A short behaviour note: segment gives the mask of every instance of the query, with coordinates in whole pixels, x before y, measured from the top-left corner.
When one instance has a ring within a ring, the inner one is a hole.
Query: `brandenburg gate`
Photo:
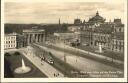
[[[24,30],[23,31],[23,36],[24,34],[26,41],[27,46],[28,45],[32,43],[45,42],[45,31],[41,29],[26,29]]]

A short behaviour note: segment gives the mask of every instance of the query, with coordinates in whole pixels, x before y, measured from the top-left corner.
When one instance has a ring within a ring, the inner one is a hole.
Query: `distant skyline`
[[[23,2],[5,2],[4,7],[5,5],[4,15],[6,16],[4,17],[5,23],[58,23],[60,17],[61,23],[73,23],[74,21],[74,19],[79,18],[83,21],[83,20],[88,21],[88,19],[95,15],[98,10],[99,12],[99,13],[102,17],[106,18],[107,21],[111,20],[112,22],[114,19],[115,18],[121,18],[122,22],[124,22],[124,3],[114,3],[96,2],[63,2],[59,3],[55,2],[54,3],[42,2],[36,2],[32,3],[32,2],[27,3]]]

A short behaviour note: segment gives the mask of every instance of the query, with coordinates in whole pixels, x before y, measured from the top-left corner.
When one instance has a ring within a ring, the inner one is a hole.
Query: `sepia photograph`
[[[67,1],[67,0],[62,1],[54,0],[53,1],[49,0],[48,1],[42,0],[27,0],[29,1],[21,0],[23,1],[15,0],[4,0],[3,3],[3,7],[2,11],[3,15],[1,30],[2,31],[1,36],[2,43],[1,46],[1,63],[4,63],[1,67],[2,75],[3,79],[16,79],[29,78],[34,80],[36,78],[40,79],[49,78],[55,78],[61,80],[67,79],[67,78],[71,81],[69,78],[73,78],[76,80],[81,78],[85,81],[90,80],[94,78],[98,80],[103,78],[107,81],[108,78],[115,79],[123,79],[127,78],[127,37],[127,27],[126,18],[127,20],[126,6],[127,0],[96,0],[92,1],[86,0],[71,0]]]

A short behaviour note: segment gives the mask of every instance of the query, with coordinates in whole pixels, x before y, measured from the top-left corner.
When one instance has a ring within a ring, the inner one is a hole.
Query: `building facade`
[[[111,50],[119,52],[124,52],[124,24],[115,24],[114,31],[112,35],[111,46]],[[118,20],[118,22],[119,22],[119,21]]]
[[[82,28],[80,34],[81,32],[81,36],[79,37],[81,37],[81,41],[83,45],[92,45],[92,41],[93,33],[93,28],[89,28],[86,27]]]
[[[4,39],[4,49],[13,49],[17,47],[17,34],[16,33],[13,33],[9,34],[5,34]]]
[[[111,22],[105,22],[106,19],[101,16],[100,15],[98,11],[96,14],[97,15],[95,15],[86,22],[84,20],[84,24],[80,24],[83,26],[81,27],[80,28],[81,37],[80,40],[81,38],[81,43],[86,45],[93,46],[97,46],[102,45],[103,48],[113,51],[118,52],[123,52],[124,50],[124,24],[122,24],[121,19],[114,19],[114,21],[113,22],[109,21]]]
[[[24,47],[26,46],[24,42],[26,42],[24,40],[24,36],[16,33],[11,33],[9,34],[5,34],[4,39],[4,49],[15,49],[19,48]]]
[[[80,43],[81,39],[80,41],[80,34],[78,33],[54,33],[55,40],[57,41],[56,44],[57,42],[64,43],[70,45],[71,43],[78,42]]]
[[[103,23],[105,24],[100,24],[102,25],[98,26],[94,29],[93,36],[93,45],[96,46],[102,45],[103,48],[110,49],[111,44],[112,34],[114,29],[114,25],[109,23]]]

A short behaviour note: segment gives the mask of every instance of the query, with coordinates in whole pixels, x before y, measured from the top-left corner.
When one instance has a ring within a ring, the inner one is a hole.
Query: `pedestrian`
[[[54,72],[54,76],[55,78],[55,74]]]
[[[42,63],[43,59],[41,56],[41,61]]]
[[[58,75],[59,77],[59,72]]]

